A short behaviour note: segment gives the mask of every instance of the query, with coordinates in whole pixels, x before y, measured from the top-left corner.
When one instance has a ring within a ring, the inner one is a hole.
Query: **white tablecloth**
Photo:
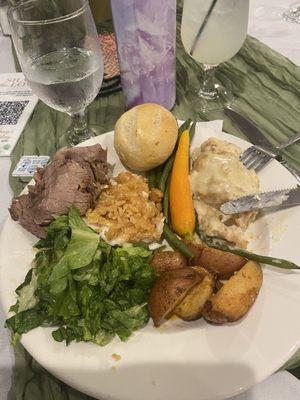
[[[271,47],[284,55],[300,66],[300,24],[289,23],[282,20],[281,15],[293,2],[293,0],[251,0],[250,16],[249,23],[249,33]],[[300,399],[300,381],[287,372],[281,372],[272,376],[252,389],[238,396],[231,399],[233,400],[293,400]],[[4,318],[0,311],[0,400],[6,400],[7,396],[7,391],[10,386],[11,365],[13,364],[13,355],[9,343],[9,339],[7,331],[3,328],[4,322]],[[8,175],[10,164],[9,158],[0,157],[0,228],[7,214],[7,210],[12,196],[12,193],[8,183]],[[13,61],[9,39],[0,36],[0,73],[7,72],[14,72],[13,67]]]
[[[249,34],[257,38],[272,48],[285,56],[291,60],[296,64],[300,66],[300,24],[290,23],[283,20],[281,16],[284,11],[288,10],[290,5],[297,3],[300,5],[300,0],[250,0],[250,5]]]

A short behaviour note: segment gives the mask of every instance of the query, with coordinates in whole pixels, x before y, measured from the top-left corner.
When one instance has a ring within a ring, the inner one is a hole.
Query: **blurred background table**
[[[255,37],[275,50],[287,57],[297,65],[300,66],[300,25],[286,22],[282,19],[281,15],[291,4],[293,0],[274,0],[267,2],[263,0],[252,0],[251,4],[249,26],[249,34]],[[264,383],[256,388],[252,395],[264,393],[266,397],[260,397],[267,400],[284,399],[286,400],[300,398],[300,392],[299,385],[290,377],[288,373],[284,372],[270,378]],[[9,344],[8,332],[3,328],[4,322],[4,317],[0,312],[0,400],[7,400],[7,392],[10,386],[11,367],[13,364],[13,354]],[[10,165],[10,159],[7,157],[0,157],[0,228],[8,213],[7,210],[12,197],[12,192],[10,188],[8,180]],[[0,73],[9,72],[14,72],[14,64],[11,46],[10,39],[0,35]],[[289,393],[294,393],[296,397],[288,397],[283,386],[288,384],[290,385],[290,389]],[[238,400],[242,400],[247,397],[241,396]],[[96,13],[95,15],[96,19],[101,17]],[[275,397],[276,392],[281,397]],[[272,392],[274,393],[273,397],[269,397]],[[254,400],[257,397],[250,397]],[[91,3],[97,2],[92,0]]]

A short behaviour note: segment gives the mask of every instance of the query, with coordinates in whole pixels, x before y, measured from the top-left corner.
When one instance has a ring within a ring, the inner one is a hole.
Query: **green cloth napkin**
[[[235,96],[235,106],[260,127],[270,141],[275,144],[281,143],[300,130],[300,68],[287,59],[252,37],[248,36],[244,45],[241,50],[232,60],[219,66],[216,76],[225,85],[231,88]],[[15,347],[16,365],[13,372],[12,381],[12,386],[8,400],[86,400],[91,398],[72,389],[55,378],[36,363],[20,344]],[[32,116],[11,156],[13,170],[20,157],[25,154],[53,155],[58,148],[66,145],[66,139],[64,134],[70,123],[69,117],[53,110],[39,102]],[[207,115],[201,114],[197,105],[197,96],[195,92],[199,85],[202,73],[200,65],[186,54],[180,41],[181,0],[178,5],[177,42],[177,95],[175,107],[172,111],[177,118],[185,120],[189,117],[197,121],[219,119],[224,119],[224,130],[234,135],[245,138],[238,128],[220,112]],[[125,110],[122,92],[96,99],[88,109],[88,120],[91,127],[99,134],[112,130],[117,119]],[[300,170],[300,145],[296,144],[284,152],[288,162]],[[28,181],[17,178],[13,178],[10,174],[10,184],[15,194],[19,194]],[[300,350],[284,367],[293,368],[300,364]]]

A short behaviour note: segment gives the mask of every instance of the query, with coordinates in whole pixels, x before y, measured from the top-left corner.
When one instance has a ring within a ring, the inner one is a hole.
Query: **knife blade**
[[[258,127],[242,115],[238,113],[231,108],[225,108],[224,113],[234,122],[238,125],[242,132],[246,135],[250,142],[256,146],[261,147],[261,150],[263,153],[265,148],[265,152],[268,156],[268,150],[276,154],[276,160],[279,161],[300,183],[300,172],[295,169],[294,167],[290,166],[280,153],[280,151],[272,144],[265,137]]]
[[[230,108],[225,108],[224,113],[238,125],[241,130],[253,144],[270,150],[274,152],[278,152],[278,149],[274,146],[268,141],[260,130],[251,122],[242,115]]]
[[[227,202],[223,203],[220,208],[221,212],[225,214],[235,214],[244,212],[253,211],[270,208],[277,208],[277,209],[290,207],[300,205],[300,189],[298,186],[297,188],[287,189],[272,191],[251,195],[244,196]]]

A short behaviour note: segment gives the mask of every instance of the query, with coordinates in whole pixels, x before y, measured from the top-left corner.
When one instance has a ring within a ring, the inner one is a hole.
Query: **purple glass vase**
[[[176,44],[176,0],[111,0],[111,6],[117,42],[122,84],[126,104],[128,108],[147,102],[157,103],[171,110],[175,102],[176,90],[175,84],[176,76],[175,48]]]

